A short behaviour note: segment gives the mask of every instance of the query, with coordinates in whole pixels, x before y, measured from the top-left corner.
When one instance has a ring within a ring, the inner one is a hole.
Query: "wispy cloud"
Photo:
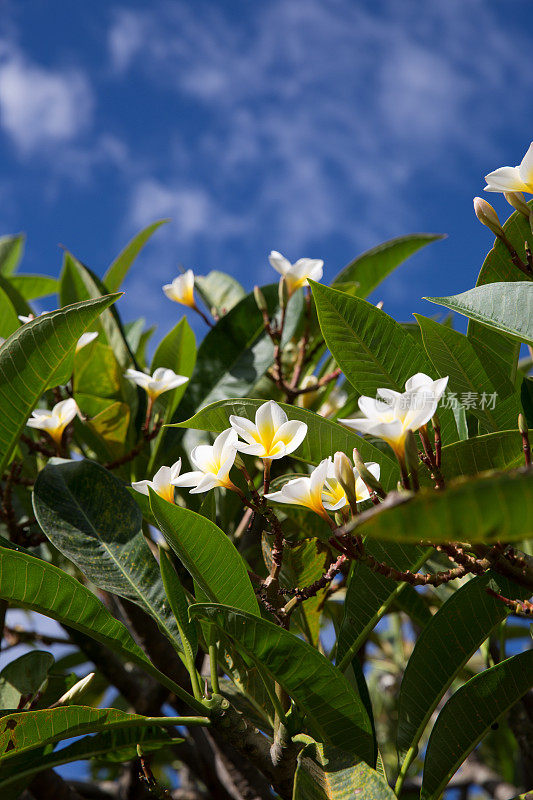
[[[240,218],[245,237],[258,242],[268,230],[272,246],[290,250],[293,257],[337,234],[360,246],[407,228],[414,220],[411,188],[421,174],[433,170],[437,181],[454,183],[462,160],[485,153],[488,160],[494,152],[494,142],[515,102],[503,88],[511,73],[514,94],[531,90],[533,78],[516,64],[521,33],[500,32],[489,7],[480,0],[450,0],[445,4],[428,4],[422,13],[414,0],[399,4],[390,0],[371,4],[334,0],[327,4],[314,0],[278,0],[272,3],[244,6],[241,20],[230,19],[216,3],[160,2],[146,11],[116,10],[108,41],[112,65],[125,76],[140,74],[193,108],[205,122],[190,135],[181,135],[165,168],[166,178],[158,178],[159,197],[175,197],[182,214],[177,223],[179,240],[185,244],[203,233],[218,240],[233,236],[235,227],[227,221]],[[146,195],[147,176],[133,191],[129,222],[140,220],[139,195]],[[501,113],[493,115],[494,92],[498,93]]]
[[[4,42],[0,52],[0,124],[19,152],[24,156],[48,149],[52,146],[61,146],[73,142],[91,124],[94,104],[93,94],[88,80],[82,72],[75,69],[63,70],[44,67],[30,60],[14,45]]]

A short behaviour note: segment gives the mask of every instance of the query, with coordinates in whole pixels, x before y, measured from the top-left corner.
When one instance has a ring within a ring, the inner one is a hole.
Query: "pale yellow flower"
[[[179,476],[172,480],[172,484],[177,487],[192,487],[190,493],[201,493],[217,487],[222,487],[231,489],[235,488],[229,476],[230,471],[234,463],[236,456],[237,433],[230,427],[218,435],[212,445],[198,445],[191,451],[190,460],[196,470]]]
[[[533,141],[529,147],[520,165],[513,167],[505,166],[494,171],[485,176],[487,184],[484,191],[498,192],[502,193],[507,192],[522,192],[533,193]]]
[[[289,297],[295,291],[300,288],[308,285],[309,278],[315,281],[320,281],[323,273],[323,260],[317,259],[301,258],[293,264],[280,253],[277,251],[271,251],[269,258],[271,266],[279,272],[285,279],[287,289]]]
[[[194,294],[194,287],[195,277],[193,271],[189,269],[184,273],[178,276],[169,284],[162,286],[164,292],[167,297],[175,302],[185,305],[191,308],[196,308],[196,304]]]
[[[266,460],[279,459],[297,449],[304,439],[307,433],[307,424],[296,420],[289,421],[287,415],[278,404],[271,400],[264,403],[256,410],[255,423],[241,416],[230,415],[229,420],[232,427],[245,442],[237,442],[237,448],[240,452],[258,457]]]
[[[181,376],[175,373],[170,369],[159,367],[154,372],[152,376],[142,372],[130,368],[126,370],[125,377],[145,390],[151,400],[154,400],[165,392],[174,389],[188,381],[187,377]]]
[[[56,404],[51,410],[45,409],[34,409],[30,418],[26,424],[30,427],[44,431],[48,433],[57,445],[60,445],[63,433],[68,424],[72,421],[78,412],[77,404],[73,398],[69,398]]]
[[[143,495],[149,496],[149,487],[153,489],[158,495],[169,502],[174,503],[174,486],[171,482],[179,477],[181,466],[181,458],[170,467],[164,466],[159,469],[151,481],[147,480],[138,481],[132,483],[132,488]]]

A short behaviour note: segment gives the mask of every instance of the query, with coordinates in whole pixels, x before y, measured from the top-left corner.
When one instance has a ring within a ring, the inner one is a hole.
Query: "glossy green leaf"
[[[421,796],[422,800],[437,800],[453,775],[465,759],[500,716],[515,704],[533,685],[533,649],[516,655],[477,675],[460,688],[448,701],[438,716],[428,743],[425,761]]]
[[[168,219],[162,219],[148,226],[134,236],[109,267],[103,278],[103,283],[108,291],[117,291],[120,287],[128,272],[133,263],[147,242],[158,228],[169,221]]]
[[[191,662],[194,662],[198,647],[198,638],[195,624],[189,620],[187,598],[178,576],[172,564],[169,556],[161,546],[159,550],[160,562],[160,570],[166,595],[178,626],[181,640],[184,648],[188,648]]]
[[[277,681],[296,702],[307,718],[307,725],[315,738],[343,749],[370,763],[374,761],[374,741],[371,724],[364,704],[354,688],[330,662],[314,648],[281,627],[235,608],[211,604],[198,604],[190,607],[190,614],[212,622],[225,634],[229,636],[238,648],[254,663],[259,663],[273,679]]]
[[[200,515],[162,499],[150,488],[150,501],[152,510],[160,529],[169,545],[210,600],[240,608],[253,614],[259,614],[259,606],[243,560],[239,553],[226,535],[211,521]]]
[[[184,316],[177,324],[164,338],[156,349],[150,368],[150,374],[154,372],[156,368],[161,367],[169,368],[178,374],[190,378],[193,372],[196,360],[196,343],[194,334],[186,318]],[[163,422],[169,423],[189,385],[188,382],[162,395],[159,401],[163,406]],[[159,464],[158,456],[161,442],[165,433],[161,431],[154,444],[148,472],[152,473]]]
[[[348,581],[344,605],[344,613],[338,637],[336,661],[340,670],[344,671],[351,662],[370,633],[394,601],[403,585],[373,571],[360,562],[355,562],[351,568]],[[410,569],[415,571],[428,555],[428,549],[411,545],[404,545],[393,542],[368,541],[364,544],[367,552],[378,560],[389,564],[400,570]]]
[[[110,732],[114,729],[137,728],[145,726],[152,727],[156,724],[171,726],[177,723],[178,717],[150,717],[134,714],[130,714],[111,708],[96,709],[91,707],[71,705],[62,707],[6,715],[1,718],[0,745],[0,759],[3,767],[10,760],[23,753],[45,745],[53,744],[64,739],[105,730]]]
[[[137,744],[141,745],[144,753],[154,752],[164,747],[181,743],[183,739],[173,737],[160,726],[139,726],[128,728],[114,727],[109,731],[86,736],[60,749],[45,753],[45,748],[40,748],[19,754],[0,766],[0,792],[5,792],[21,780],[26,780],[46,769],[52,769],[65,764],[83,760],[96,759],[100,762],[116,763],[127,762],[137,757]]]
[[[447,445],[442,450],[442,472],[447,480],[461,476],[474,476],[479,473],[491,470],[505,470],[518,468],[523,465],[524,461],[521,438],[517,430],[511,430],[487,434]],[[427,473],[421,468],[420,473],[421,480],[428,485],[433,485]]]
[[[43,275],[24,274],[9,276],[9,282],[20,294],[27,301],[49,296],[57,293],[59,288],[59,284],[58,279]]]
[[[97,298],[106,294],[107,290],[105,286],[96,275],[69,252],[65,252],[62,271],[60,278],[60,300],[62,305],[92,298]],[[134,359],[128,344],[124,330],[117,312],[114,308],[103,312],[96,328],[99,332],[100,343],[109,344],[122,367],[129,366]]]
[[[415,315],[422,332],[424,346],[439,376],[443,377],[449,375],[447,391],[456,393],[458,402],[465,395],[472,397],[474,402],[467,408],[490,430],[505,430],[515,425],[520,411],[520,402],[514,386],[509,377],[504,377],[495,384],[487,372],[471,341],[463,334],[416,313]],[[492,394],[495,398],[493,403]]]
[[[398,715],[398,746],[401,752],[416,746],[433,712],[458,673],[489,635],[495,626],[507,617],[506,605],[485,591],[491,580],[496,580],[502,594],[506,596],[520,599],[528,596],[528,591],[502,576],[489,572],[469,580],[450,597],[433,616],[419,636],[404,673],[400,691]]]
[[[423,349],[399,324],[380,309],[360,298],[349,296],[315,282],[311,283],[319,320],[326,344],[348,380],[359,394],[375,397],[378,388],[386,388],[401,392],[405,391],[405,382],[418,371],[434,376],[433,366]],[[456,427],[451,411],[441,406],[439,410],[443,435],[448,442],[457,439]]]
[[[195,281],[195,286],[210,312],[214,309],[216,314],[219,316],[227,314],[246,294],[241,284],[234,278],[226,273],[214,269],[205,276],[196,276]]]
[[[365,252],[357,257],[340,272],[330,285],[341,290],[341,284],[356,281],[359,285],[356,293],[360,297],[366,297],[395,269],[417,251],[433,241],[445,238],[443,234],[411,234],[387,241]]]
[[[18,551],[0,547],[0,598],[9,601],[23,608],[38,612],[85,634],[116,652],[128,661],[135,663],[180,697],[186,696],[188,704],[196,708],[194,699],[187,696],[179,686],[156,669],[133,639],[123,624],[118,622],[92,592],[63,570],[32,556]]]
[[[346,754],[341,750],[316,742],[311,742],[298,755],[298,764],[295,775],[292,800],[352,800],[359,797],[363,800],[394,800],[395,795],[382,776],[366,763]]]
[[[21,698],[33,698],[47,679],[48,672],[55,662],[52,654],[44,651],[32,650],[5,665],[0,674],[0,709],[18,709]]]
[[[0,286],[0,337],[6,339],[15,331],[20,327],[20,323],[17,312],[12,303],[9,297],[4,290]]]
[[[424,298],[430,301],[444,306],[488,327],[495,329],[509,337],[528,344],[533,345],[533,281],[520,281],[515,283],[501,282],[479,286],[457,295],[446,297],[430,297]]]
[[[335,422],[324,418],[312,412],[298,407],[280,403],[280,407],[286,412],[288,418],[304,422],[308,427],[308,433],[302,444],[290,457],[315,465],[323,459],[333,455],[337,451],[342,451],[351,456],[354,446],[358,449],[365,461],[375,461],[381,464],[381,480],[384,486],[388,488],[396,485],[398,474],[396,463],[388,456],[351,430],[346,428]],[[180,423],[176,423],[175,427],[191,428],[216,432],[224,431],[229,425],[229,416],[233,414],[253,420],[257,409],[264,401],[245,398],[219,401],[204,408],[191,418]]]
[[[9,235],[0,237],[0,273],[7,276],[12,274],[16,269],[22,257],[25,241],[25,234],[18,234],[16,235]]]
[[[72,356],[73,349],[81,334],[95,321],[99,314],[117,299],[120,295],[111,295],[69,306],[38,318],[20,327],[9,339],[0,350],[0,474],[2,473],[31,412],[53,377]]]
[[[359,518],[362,523],[356,532],[382,540],[409,542],[425,541],[436,542],[464,541],[490,543],[498,541],[513,542],[529,537],[533,528],[533,474],[529,471],[517,471],[513,473],[486,474],[469,481],[458,481],[441,492],[423,488],[416,496],[390,508],[386,507],[369,518]]]
[[[467,335],[480,354],[484,354],[483,362],[488,358],[514,381],[519,353],[519,344],[505,335],[494,329],[490,328],[473,320],[469,320]],[[500,240],[496,239],[483,264],[475,286],[481,286],[504,281],[509,282],[523,281],[527,280],[526,276],[512,263],[510,255],[506,247]],[[503,227],[507,238],[522,259],[526,257],[524,243],[528,242],[529,247],[533,249],[533,235],[528,220],[518,212],[514,212],[505,223]]]
[[[44,533],[56,548],[77,565],[90,581],[101,588],[135,603],[154,618],[162,631],[177,649],[181,650],[178,628],[165,594],[157,563],[142,532],[142,515],[132,496],[118,479],[100,465],[89,461],[68,461],[52,459],[39,474],[34,489],[34,509],[37,520]]]

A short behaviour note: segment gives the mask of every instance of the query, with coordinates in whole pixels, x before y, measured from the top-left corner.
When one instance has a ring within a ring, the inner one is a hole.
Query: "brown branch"
[[[530,601],[513,600],[502,595],[489,587],[487,587],[485,591],[492,596],[499,600],[518,616],[529,616],[533,615],[533,603],[529,602]]]

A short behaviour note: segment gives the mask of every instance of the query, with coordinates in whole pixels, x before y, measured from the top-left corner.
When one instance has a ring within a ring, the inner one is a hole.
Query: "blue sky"
[[[126,2],[74,3],[61,0],[4,0],[0,37],[0,222],[4,233],[27,231],[26,270],[58,273],[61,242],[100,274],[133,232],[155,219],[169,215],[173,221],[156,235],[129,280],[120,309],[127,320],[141,314],[166,329],[180,313],[159,288],[176,274],[178,262],[202,274],[215,267],[231,273],[248,285],[273,278],[266,254],[276,248],[293,260],[302,256],[323,258],[328,279],[360,251],[390,237],[416,231],[449,233],[449,239],[431,246],[390,279],[376,296],[394,316],[405,319],[414,311],[435,312],[420,296],[456,293],[472,286],[491,237],[473,216],[472,198],[483,190],[483,175],[499,166],[519,163],[533,135],[532,6],[530,0],[321,0]],[[507,203],[493,194],[490,198],[503,214]]]

